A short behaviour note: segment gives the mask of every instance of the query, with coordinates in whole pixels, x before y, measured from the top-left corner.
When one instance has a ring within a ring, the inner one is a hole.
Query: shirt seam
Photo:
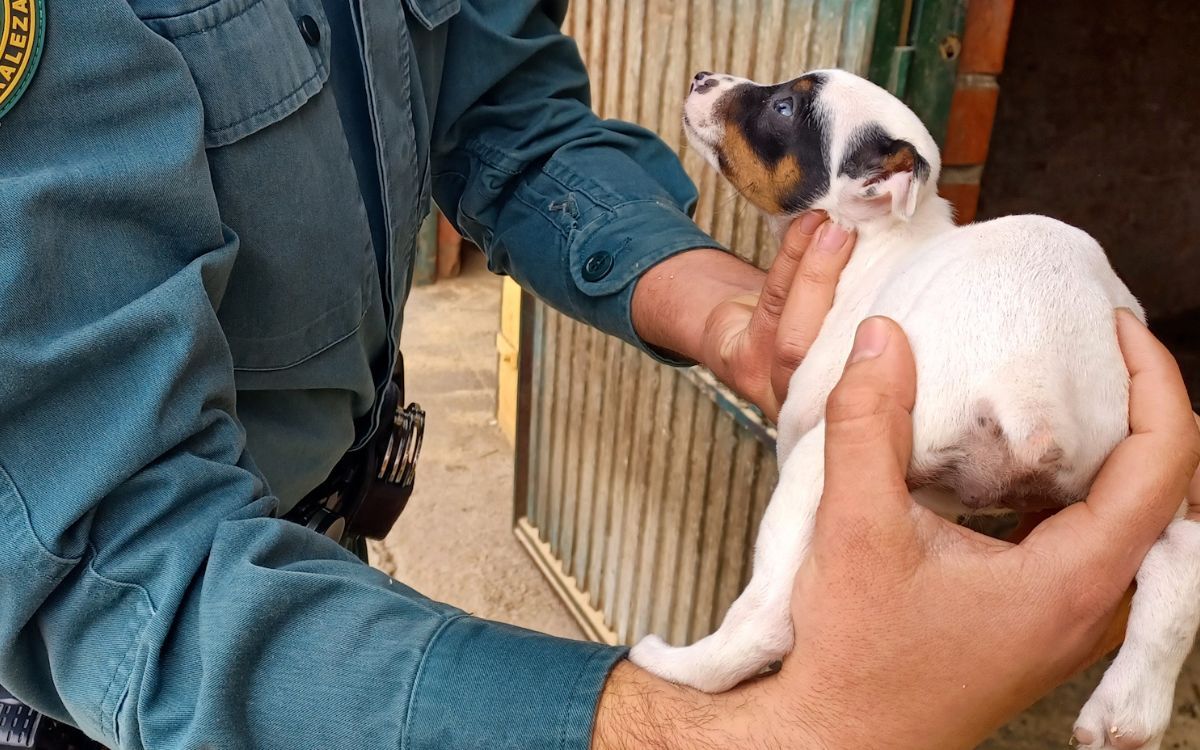
[[[624,218],[626,208],[649,204],[666,211],[686,217],[679,209],[652,198],[638,198],[622,203],[608,210],[574,231],[575,236],[572,240],[568,249],[572,270],[574,271],[577,259],[582,264],[585,248],[589,248],[596,242],[604,239],[605,229],[618,220]],[[612,252],[615,261],[629,254],[625,251],[632,247],[639,246],[636,240],[623,244],[619,251]],[[585,282],[594,287],[609,287],[605,279],[595,282]],[[707,236],[699,227],[694,227],[698,233]],[[613,291],[623,285],[615,286]]]
[[[437,641],[451,624],[470,616],[464,614],[455,614],[447,618],[430,636],[421,650],[421,659],[413,679],[413,688],[407,705],[404,726],[400,744],[401,749],[408,747],[412,719],[414,710],[419,699],[419,690],[429,655]]]
[[[567,735],[569,728],[568,716],[572,707],[580,698],[579,686],[585,674],[589,673],[591,666],[605,652],[597,648],[578,671],[572,684],[568,698],[564,703],[559,719],[560,728],[558,745],[560,749],[566,750],[567,744]],[[594,714],[592,720],[594,724]]]
[[[115,668],[99,704],[98,718],[106,724],[114,737],[119,737],[118,707],[120,702],[128,691],[128,681],[131,673],[130,660],[139,647],[148,622],[144,619],[132,624],[128,631],[132,637],[128,646]],[[157,613],[157,609],[148,591],[141,585],[111,578],[100,571],[95,564],[97,553],[94,544],[89,543],[86,548],[90,555],[85,569],[103,586],[114,589],[132,591],[139,595],[135,608],[140,610],[143,605],[149,612],[149,617],[153,618]],[[111,705],[110,701],[114,688],[119,686],[123,689],[118,698],[118,705]]]
[[[599,198],[591,191],[581,186],[570,186],[561,178],[554,174],[548,169],[550,159],[547,163],[547,167],[543,167],[540,172],[567,191],[580,193],[584,195],[595,204],[609,211],[614,211],[619,207],[628,203],[646,200],[655,200],[647,198],[637,198],[623,203],[619,201],[612,201],[610,195],[605,195],[603,200]],[[568,174],[582,183],[587,181],[584,177],[562,162],[554,161],[554,171],[561,171]],[[598,186],[603,190],[603,186]]]
[[[524,171],[524,167],[510,167],[500,163],[500,159],[516,161],[498,149],[488,144],[481,138],[475,138],[465,144],[465,148],[489,166],[511,176],[519,175]]]
[[[548,222],[555,231],[565,240],[570,240],[570,231],[559,225],[558,221],[548,214],[545,209],[535,204],[521,194],[520,190],[513,192],[513,198],[528,207]],[[602,217],[598,217],[588,224],[590,225]],[[568,261],[571,259],[568,251]]]
[[[4,466],[0,464],[0,480],[3,480],[0,489],[6,484],[18,501],[22,510],[22,516],[27,530],[41,552],[60,564],[74,566],[83,560],[83,553],[72,557],[67,556],[57,553],[50,549],[40,537],[34,526],[27,501]],[[59,582],[54,577],[39,570],[38,574],[50,582],[55,583]]]
[[[262,4],[263,0],[253,0],[242,9],[224,17],[219,16],[211,23],[177,36],[169,36],[170,39],[177,40],[205,33],[236,19]],[[177,21],[181,21],[189,16],[198,15],[219,4],[215,1],[195,10],[179,14],[141,18],[144,23]]]
[[[209,136],[218,139],[228,131],[233,130],[249,121],[274,109],[300,94],[313,82],[322,80],[324,73],[324,64],[314,63],[315,72],[294,88],[270,103],[257,110],[231,122],[213,126],[208,132]]]
[[[351,329],[320,346],[316,349],[283,364],[250,366],[234,364],[234,370],[238,372],[273,372],[292,368],[310,360],[346,341],[360,331],[364,322],[374,305],[367,297],[374,269],[368,264],[357,301],[362,307],[357,319]],[[355,303],[351,300],[326,312],[306,326],[278,336],[268,337],[234,336],[226,335],[226,342],[232,346],[235,343],[267,345],[273,342],[284,342],[314,329],[320,323]]]

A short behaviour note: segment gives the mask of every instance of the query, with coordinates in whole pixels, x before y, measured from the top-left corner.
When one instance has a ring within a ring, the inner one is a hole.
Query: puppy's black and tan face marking
[[[886,90],[847,71],[832,69],[811,72],[786,83],[766,85],[728,75],[696,74],[684,108],[684,124],[690,143],[757,207],[770,216],[787,217],[811,208],[820,208],[848,227],[879,219],[910,220],[940,173],[940,160],[936,144],[921,121],[906,105]]]
[[[685,109],[684,121],[690,139],[738,190],[758,208],[771,215],[795,214],[806,209],[829,189],[829,142],[815,108],[816,97],[824,81],[821,74],[810,74],[781,84],[761,86],[742,79],[703,73],[696,76]]]

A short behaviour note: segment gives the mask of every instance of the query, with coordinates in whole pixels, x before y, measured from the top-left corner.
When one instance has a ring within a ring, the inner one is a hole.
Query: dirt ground
[[[513,453],[495,422],[496,354],[495,339],[499,324],[500,279],[488,272],[479,254],[472,251],[460,278],[414,289],[406,310],[402,348],[405,354],[408,398],[421,404],[427,412],[427,429],[413,499],[388,538],[371,546],[372,563],[425,595],[452,604],[476,615],[566,637],[583,638],[580,630],[516,540],[512,531]]]
[[[512,451],[495,423],[496,334],[499,318],[499,279],[487,273],[478,255],[471,255],[462,278],[414,290],[407,311],[404,339],[410,397],[427,408],[429,419],[416,492],[408,509],[387,540],[372,546],[372,563],[429,596],[451,603],[478,615],[566,637],[581,638],[581,632],[512,535]],[[980,750],[1038,750],[1067,746],[1074,718],[1103,671],[1101,664],[1050,695],[983,744]],[[1194,651],[1175,695],[1176,716],[1163,750],[1200,750],[1200,652]]]

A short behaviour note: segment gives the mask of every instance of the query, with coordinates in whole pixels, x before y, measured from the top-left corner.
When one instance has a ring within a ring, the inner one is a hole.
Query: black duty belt
[[[41,750],[105,750],[102,745],[91,740],[80,731],[68,725],[41,714],[20,702],[0,686],[0,749]]]
[[[416,465],[422,445],[426,413],[416,404],[404,405],[404,375],[403,360],[399,358],[395,374],[382,393],[381,421],[374,436],[363,446],[344,455],[324,482],[303,498],[284,518],[298,523],[341,542],[350,537],[384,539],[405,508],[413,492]]]

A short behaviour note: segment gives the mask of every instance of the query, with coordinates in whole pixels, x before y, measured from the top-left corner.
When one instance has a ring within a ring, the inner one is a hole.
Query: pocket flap
[[[222,0],[190,13],[145,21],[150,28],[173,42],[187,62],[203,103],[205,115],[205,145],[211,148],[231,144],[295,112],[321,89],[328,77],[329,33],[328,24],[318,0]],[[318,27],[319,35],[301,33],[301,19]]]
[[[410,11],[421,23],[427,29],[431,29],[439,25],[458,13],[461,6],[461,0],[405,0]]]

